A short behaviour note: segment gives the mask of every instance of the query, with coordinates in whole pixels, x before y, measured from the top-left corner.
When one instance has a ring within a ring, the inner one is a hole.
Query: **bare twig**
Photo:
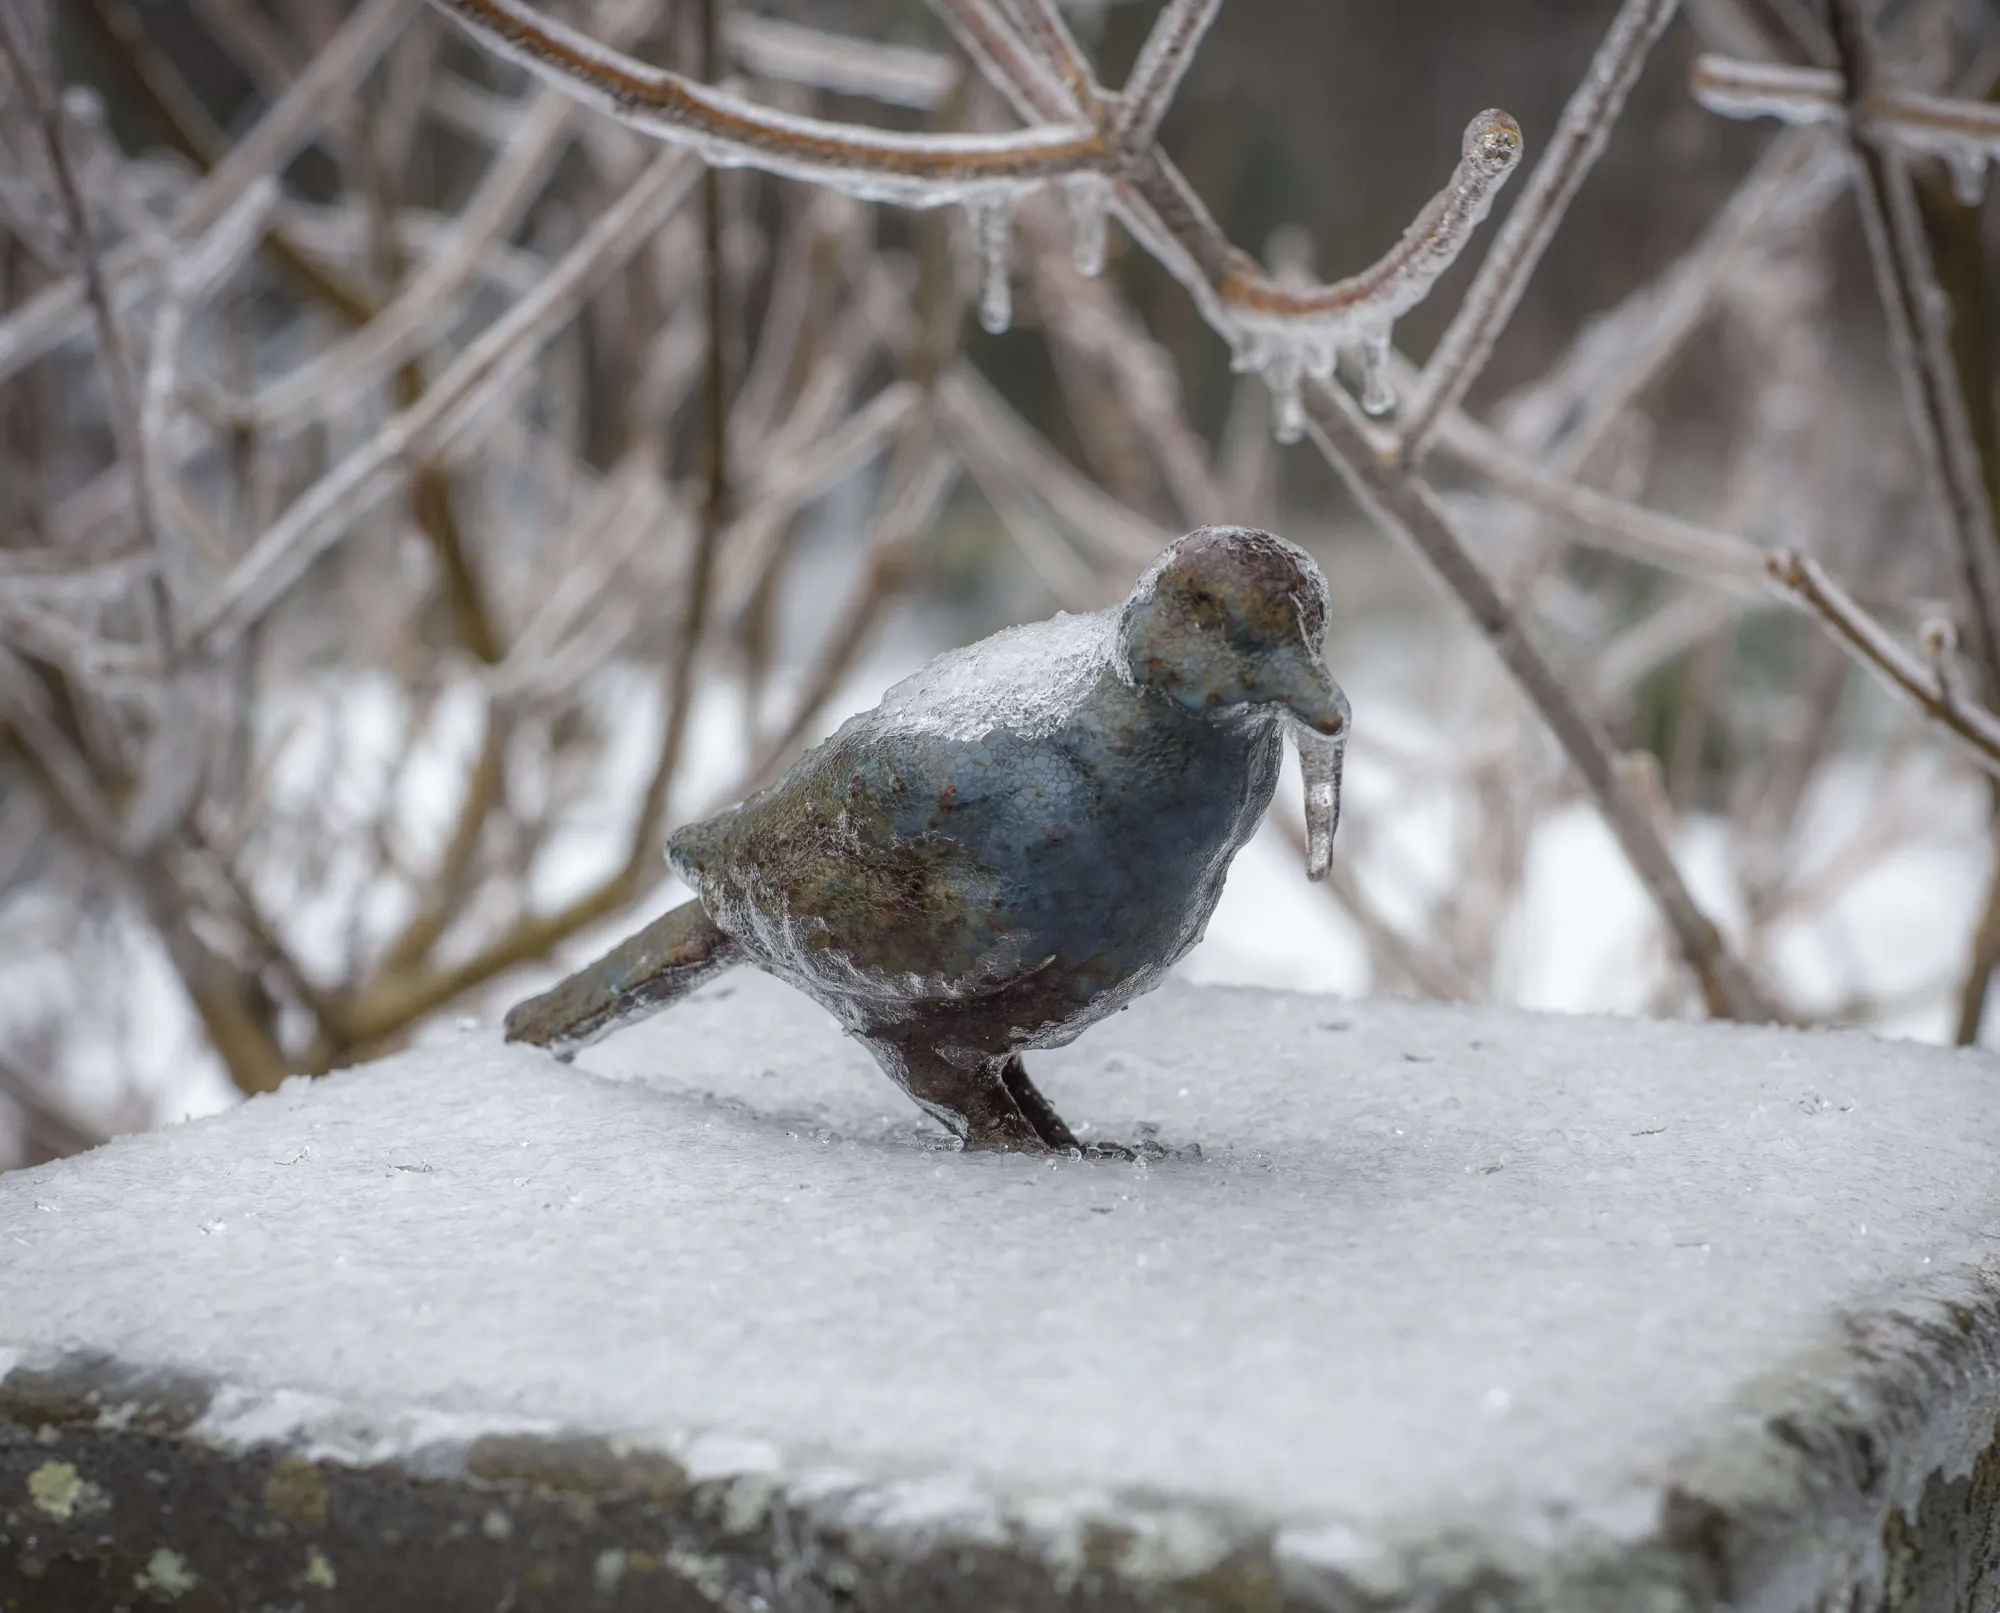
[[[281,520],[266,531],[218,590],[194,630],[205,647],[223,648],[259,619],[351,525],[362,502],[383,492],[382,475],[406,457],[432,448],[513,374],[515,368],[559,325],[593,283],[636,250],[681,201],[700,175],[698,166],[672,151],[661,153],[551,271],[545,282],[492,326],[413,405],[393,416],[369,439],[295,501]]]
[[[1653,44],[1675,12],[1677,0],[1626,0],[1559,121],[1556,132],[1484,259],[1472,285],[1428,363],[1420,389],[1401,422],[1400,453],[1409,463],[1420,463],[1428,438],[1443,414],[1455,406],[1480,373],[1575,194],[1598,157]]]
[[[1947,636],[1933,635],[1928,663],[1898,645],[1882,625],[1827,576],[1815,561],[1793,549],[1772,554],[1769,564],[1771,576],[1801,605],[1822,621],[1856,660],[1960,742],[1977,765],[2000,777],[2000,717],[1972,703],[1952,669]]]
[[[1985,677],[2000,675],[2000,551],[1978,454],[1953,365],[1946,302],[1938,286],[1909,174],[1898,159],[1859,139],[1854,147],[1856,192],[1912,431],[1940,505],[1978,634],[1978,649]],[[1834,0],[1835,36],[1851,97],[1858,105],[1880,78],[1866,18],[1857,0]]]
[[[1108,161],[1109,147],[1098,132],[1081,126],[1057,126],[1007,134],[917,135],[784,115],[618,53],[514,0],[436,0],[488,46],[641,131],[674,143],[691,145],[709,160],[744,164],[867,197],[921,207],[964,201],[986,189],[1027,183]]]
[[[337,101],[395,39],[418,0],[365,0],[278,103],[272,105],[200,184],[186,194],[166,229],[171,240],[206,232],[254,184],[278,171],[314,134]],[[5,381],[64,338],[87,306],[82,276],[73,274],[37,292],[0,323],[0,381]],[[137,294],[150,258],[143,242],[125,242],[108,254],[103,267],[115,307]]]
[[[1167,0],[1141,49],[1123,93],[1118,128],[1120,142],[1130,149],[1150,144],[1201,39],[1220,8],[1220,0]]]

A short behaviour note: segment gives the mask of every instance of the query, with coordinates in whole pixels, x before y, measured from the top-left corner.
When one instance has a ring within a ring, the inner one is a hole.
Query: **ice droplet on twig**
[[[1390,340],[1390,330],[1385,326],[1364,333],[1360,343],[1362,391],[1362,406],[1369,415],[1378,417],[1387,414],[1396,406],[1396,395],[1386,379]]]
[[[1305,418],[1301,390],[1305,377],[1331,382],[1336,372],[1337,344],[1327,333],[1310,329],[1240,327],[1231,368],[1238,373],[1262,375],[1273,399],[1273,429],[1276,440],[1287,445],[1297,443],[1304,436]]]
[[[994,335],[1006,332],[1011,325],[1012,311],[1010,278],[1012,219],[1012,199],[1003,194],[985,193],[969,198],[966,205],[974,233],[980,264],[979,318],[983,329]]]
[[[1977,208],[1981,203],[1985,192],[1987,156],[1985,150],[1975,147],[1956,147],[1945,155],[1955,197],[1966,208]]]
[[[1063,195],[1073,230],[1073,258],[1076,269],[1085,276],[1094,277],[1102,272],[1106,259],[1111,184],[1103,175],[1093,172],[1081,172],[1063,179]]]
[[[1302,353],[1295,345],[1274,354],[1265,367],[1265,375],[1274,401],[1274,429],[1277,440],[1286,445],[1298,443],[1304,435],[1305,419],[1301,393]]]

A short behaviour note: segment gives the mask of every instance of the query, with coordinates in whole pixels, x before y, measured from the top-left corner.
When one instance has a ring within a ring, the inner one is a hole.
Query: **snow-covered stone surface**
[[[0,1182],[0,1520],[0,1603],[92,1607],[91,1590],[214,1606],[895,1608],[1959,1609],[2000,1606],[2000,1060],[1856,1035],[1579,1019],[1172,985],[1032,1068],[1080,1131],[1160,1145],[1144,1165],[954,1155],[817,1008],[762,977],[740,972],[567,1067],[480,1030]]]

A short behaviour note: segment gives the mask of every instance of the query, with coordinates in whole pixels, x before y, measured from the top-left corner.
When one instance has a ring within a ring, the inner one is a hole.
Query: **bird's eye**
[[[1226,613],[1220,598],[1202,587],[1189,590],[1186,597],[1190,614],[1199,625],[1208,628],[1215,628],[1225,625]]]

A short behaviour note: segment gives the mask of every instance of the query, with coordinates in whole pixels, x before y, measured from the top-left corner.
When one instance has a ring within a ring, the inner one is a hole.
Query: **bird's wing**
[[[911,990],[959,995],[996,988],[1044,965],[1050,939],[1020,925],[1027,847],[1067,814],[1084,783],[1082,767],[1046,736],[1028,742],[1004,729],[973,739],[899,733],[857,721],[803,759],[780,784],[700,829],[689,859],[697,864],[704,898],[720,927],[776,962],[904,981]]]

